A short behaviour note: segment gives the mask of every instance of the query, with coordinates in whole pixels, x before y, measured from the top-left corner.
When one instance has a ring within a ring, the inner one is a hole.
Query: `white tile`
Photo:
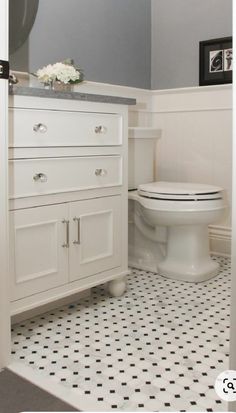
[[[158,400],[156,399],[154,400],[148,400],[145,405],[148,411],[156,411],[160,410],[160,404]]]
[[[133,270],[128,279],[129,283],[128,292],[121,298],[111,298],[102,287],[93,289],[91,297],[71,306],[65,306],[15,326],[12,333],[12,341],[13,359],[25,366],[29,366],[41,377],[61,386],[67,390],[78,392],[81,397],[81,411],[108,411],[112,410],[131,411],[200,411],[208,408],[214,411],[226,411],[225,403],[218,403],[213,387],[217,374],[228,367],[229,338],[230,282],[230,261],[224,258],[214,258],[220,262],[222,272],[215,278],[205,283],[193,284],[165,279],[154,273],[137,270]]]
[[[131,402],[134,402],[138,404],[145,403],[148,399],[149,401],[149,399],[148,395],[140,393],[134,393],[130,398]]]
[[[116,379],[121,382],[125,382],[127,383],[132,380],[132,376],[126,373],[119,373],[116,375]]]
[[[180,385],[176,384],[170,384],[167,389],[169,393],[176,395],[177,394],[181,394],[183,390],[183,389]]]
[[[159,392],[158,395],[158,400],[159,400],[165,403],[172,403],[170,402],[174,399],[174,395],[170,393],[166,392]]]
[[[168,381],[164,380],[161,376],[161,378],[157,378],[154,380],[152,382],[153,385],[160,389],[161,388],[165,388],[165,389],[167,388],[169,384]]]

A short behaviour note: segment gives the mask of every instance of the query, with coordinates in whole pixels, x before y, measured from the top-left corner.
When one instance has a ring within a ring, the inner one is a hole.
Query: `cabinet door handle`
[[[34,132],[45,133],[47,132],[47,126],[45,124],[39,123],[37,124],[36,124],[33,126],[33,130]]]
[[[66,224],[66,242],[61,246],[64,248],[69,248],[69,220],[63,219],[62,223],[65,224]]]
[[[96,134],[106,134],[107,130],[107,128],[105,126],[101,125],[97,126],[96,125],[95,130],[94,128]]]
[[[103,176],[107,175],[107,170],[105,169],[99,168],[95,170],[95,175],[98,176]]]
[[[74,217],[73,220],[75,222],[77,222],[77,240],[73,241],[73,244],[76,245],[80,245],[81,242],[80,237],[80,218]]]
[[[36,182],[40,182],[43,183],[47,182],[47,175],[46,175],[43,173],[37,173],[33,176],[33,180]]]

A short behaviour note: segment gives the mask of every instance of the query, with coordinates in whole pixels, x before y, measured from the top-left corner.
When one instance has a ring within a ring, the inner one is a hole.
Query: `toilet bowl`
[[[157,260],[157,269],[160,275],[173,279],[192,282],[199,282],[207,280],[215,276],[218,272],[218,264],[211,259],[209,251],[208,225],[217,222],[221,220],[227,208],[223,189],[215,186],[190,183],[183,183],[165,182],[161,181],[139,185],[137,190],[129,192],[129,199],[135,202],[138,207],[138,214],[141,221],[139,224],[139,229],[146,238],[150,238],[151,242],[158,244],[158,229],[166,226],[166,233],[164,242],[165,246],[165,251],[161,258]]]

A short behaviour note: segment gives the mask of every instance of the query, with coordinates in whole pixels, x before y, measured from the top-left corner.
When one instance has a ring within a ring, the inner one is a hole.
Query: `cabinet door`
[[[35,294],[64,284],[68,282],[68,249],[66,243],[69,228],[66,220],[68,216],[68,207],[66,204],[60,205],[40,207],[10,212],[10,234],[11,256],[10,262],[11,284],[11,299],[15,300]]]
[[[70,204],[70,223],[74,222],[71,228],[70,251],[69,267],[70,281],[78,280],[103,271],[117,267],[121,264],[121,196],[113,196],[76,202]]]

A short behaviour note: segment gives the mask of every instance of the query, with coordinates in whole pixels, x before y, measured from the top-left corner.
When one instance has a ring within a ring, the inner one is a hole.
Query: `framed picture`
[[[200,56],[199,61],[200,65],[199,72],[199,86],[221,84],[228,83],[232,83],[233,58],[232,37],[224,37],[226,38],[221,38],[204,41],[199,42],[199,52]]]

